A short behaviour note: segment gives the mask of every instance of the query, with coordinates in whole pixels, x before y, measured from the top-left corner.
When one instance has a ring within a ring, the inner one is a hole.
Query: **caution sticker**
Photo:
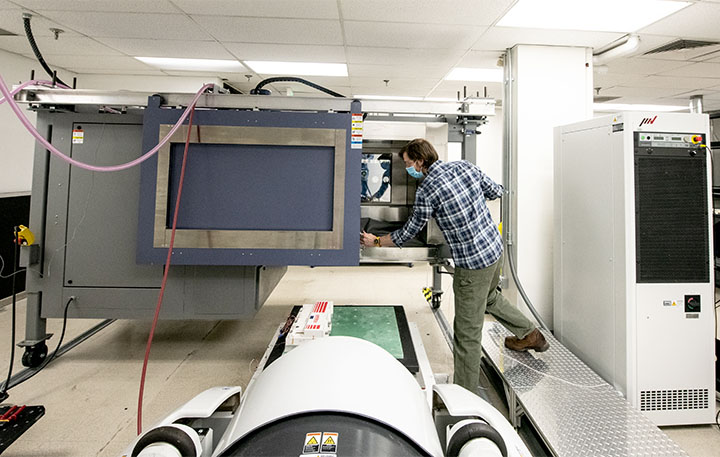
[[[338,438],[339,434],[335,432],[324,432],[322,438],[321,452],[326,453],[337,453]]]
[[[84,131],[81,129],[73,129],[72,134],[72,143],[75,144],[82,144],[84,141]]]
[[[322,432],[313,432],[311,433],[307,433],[305,438],[303,450],[303,454],[314,453],[318,453],[320,450],[320,444],[322,437]]]
[[[363,125],[363,114],[352,114],[351,145],[351,149],[362,149]]]

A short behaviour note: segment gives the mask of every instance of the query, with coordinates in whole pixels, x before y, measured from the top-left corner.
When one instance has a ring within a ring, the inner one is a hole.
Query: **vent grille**
[[[703,47],[712,46],[720,44],[720,42],[703,41],[679,39],[651,50],[644,53],[644,55],[656,54],[659,53],[677,51],[691,49]]]
[[[640,400],[640,411],[686,410],[691,409],[705,409],[709,408],[709,393],[708,389],[686,389],[682,390],[663,390],[641,391]]]
[[[710,265],[707,200],[707,187],[705,158],[699,156],[692,158],[685,150],[675,151],[675,156],[660,156],[659,151],[652,155],[637,153],[635,158],[636,224],[636,259],[637,282],[642,283],[701,283],[708,282]]]

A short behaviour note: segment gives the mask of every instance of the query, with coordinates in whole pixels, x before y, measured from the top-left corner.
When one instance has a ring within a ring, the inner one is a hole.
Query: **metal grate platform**
[[[558,457],[639,456],[688,456],[682,449],[641,413],[633,408],[621,395],[546,331],[542,331],[550,345],[550,349],[542,353],[513,351],[504,347],[504,338],[512,335],[497,322],[485,322],[482,345],[487,359],[500,376],[503,381],[509,405],[511,423],[517,427],[523,414],[530,420],[553,454]]]

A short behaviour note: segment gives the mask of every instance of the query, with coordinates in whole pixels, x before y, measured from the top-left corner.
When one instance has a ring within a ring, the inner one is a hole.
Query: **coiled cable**
[[[277,82],[298,82],[338,98],[345,98],[345,96],[317,84],[301,78],[295,77],[273,77],[262,80],[258,83],[255,88],[251,90],[251,94],[269,95],[269,91],[264,92],[260,90],[266,85]]]
[[[28,13],[23,13],[23,20],[25,32],[27,38],[35,56],[45,71],[52,77],[54,81],[63,85],[67,86],[48,65],[44,59],[35,41],[32,31],[30,22],[32,15]]]

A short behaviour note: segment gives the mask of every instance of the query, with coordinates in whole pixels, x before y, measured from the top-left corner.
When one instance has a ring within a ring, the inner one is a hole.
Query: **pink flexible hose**
[[[125,170],[141,163],[148,159],[158,151],[172,136],[184,121],[197,102],[201,95],[209,88],[213,87],[213,84],[205,84],[196,94],[178,121],[163,139],[160,143],[139,158],[127,163],[110,166],[97,166],[85,163],[71,158],[66,155],[57,149],[44,138],[42,136],[27,118],[15,101],[6,84],[1,75],[0,78],[0,91],[9,105],[23,125],[36,140],[52,153],[62,160],[70,164],[87,170],[101,172],[111,172]]]

